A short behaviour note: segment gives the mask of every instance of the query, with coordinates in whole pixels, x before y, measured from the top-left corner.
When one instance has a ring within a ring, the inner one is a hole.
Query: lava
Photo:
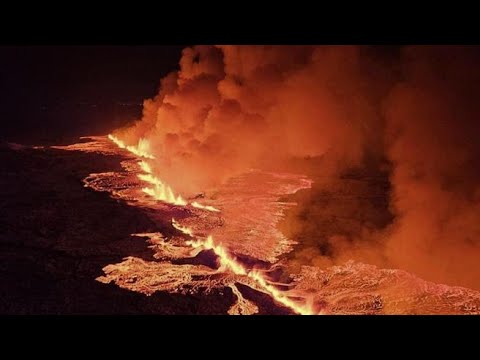
[[[220,210],[212,206],[208,205],[203,205],[195,201],[190,204],[193,206],[193,207],[202,209],[215,212],[220,212]]]
[[[152,174],[152,170],[149,164],[144,161],[139,161],[139,165],[142,171],[147,174],[139,174],[137,178],[154,186],[152,187],[146,187],[142,188],[142,191],[157,200],[163,201],[167,203],[182,206],[187,205],[187,202],[179,195],[176,196],[170,186],[161,181],[160,179]],[[148,152],[149,146],[148,140],[141,138],[139,141],[137,146],[127,146],[124,142],[113,135],[109,133],[108,138],[112,141],[119,147],[132,153],[139,157],[143,157],[149,159],[156,159],[153,155]]]
[[[152,174],[152,170],[149,164],[144,161],[141,161],[138,163],[140,167],[146,174],[138,174],[138,178],[141,180],[154,185],[154,187],[145,187],[141,190],[155,199],[163,201],[174,205],[183,206],[187,205],[187,202],[180,195],[176,196],[170,186],[169,186],[163,182],[157,177]]]
[[[315,313],[310,307],[299,304],[291,299],[286,295],[269,283],[269,280],[264,277],[260,272],[253,270],[249,270],[228,253],[226,249],[220,245],[215,244],[211,235],[208,235],[206,239],[195,236],[192,229],[182,226],[174,219],[172,219],[172,225],[181,232],[194,238],[194,240],[187,241],[187,244],[195,248],[202,248],[206,250],[213,250],[218,257],[221,265],[218,271],[223,271],[230,270],[236,275],[246,276],[255,281],[261,291],[268,294],[277,302],[291,309],[297,313],[303,315],[318,315],[321,313]]]
[[[234,294],[238,298],[237,302],[232,306],[228,312],[228,314],[233,315],[249,315],[254,314],[258,312],[258,308],[255,304],[244,298],[241,293],[235,285],[235,284],[228,285],[232,290]]]
[[[285,309],[301,314],[317,314],[319,310],[324,314],[478,314],[480,307],[480,292],[468,289],[427,282],[405,271],[396,269],[381,269],[371,265],[353,262],[325,269],[311,266],[302,266],[300,273],[289,273],[292,281],[287,284],[276,282],[269,276],[276,267],[282,267],[277,257],[288,250],[291,243],[277,236],[276,224],[284,209],[295,204],[278,200],[280,194],[289,194],[311,185],[308,178],[276,173],[250,172],[239,177],[233,178],[216,191],[216,200],[211,203],[222,209],[221,216],[193,212],[190,217],[182,218],[181,222],[171,221],[174,227],[188,236],[164,236],[158,232],[135,233],[131,235],[147,239],[148,247],[154,251],[154,260],[150,261],[133,256],[126,257],[119,264],[110,264],[103,268],[104,275],[95,279],[103,283],[113,283],[122,288],[148,295],[158,292],[178,293],[186,295],[200,293],[222,295],[225,288],[230,288],[237,299],[228,310],[221,308],[218,313],[238,314],[269,313],[271,309],[259,308],[263,301],[246,299],[238,287],[238,283],[263,294]],[[178,214],[178,210],[171,206],[161,206],[154,212],[151,202],[142,203],[141,188],[136,180],[141,172],[147,175],[152,173],[151,160],[129,156],[120,163],[125,172],[91,173],[84,181],[85,185],[97,191],[106,191],[134,206],[147,205],[148,215],[153,221],[170,219]],[[107,155],[120,154],[107,137],[91,137],[93,141],[55,148],[72,151],[93,152]],[[272,264],[269,269],[259,270],[242,261],[243,256]],[[211,265],[212,255],[218,266]]]
[[[188,203],[179,195],[176,196],[170,186],[169,186],[163,182],[157,177],[152,174],[152,170],[149,164],[144,161],[140,161],[138,164],[143,172],[147,174],[137,174],[138,178],[143,181],[154,185],[154,188],[148,187],[144,187],[142,191],[156,199],[175,205],[184,206]]]
[[[178,230],[185,234],[193,237],[193,232],[190,228],[186,227],[185,227],[180,224],[173,218],[172,219],[172,226]]]
[[[150,159],[156,159],[153,155],[149,153],[149,143],[147,139],[141,138],[139,140],[137,146],[127,145],[121,140],[109,133],[108,138],[111,140],[119,147],[123,149],[125,149],[134,154],[140,157],[142,157]]]
[[[199,249],[212,250],[218,257],[221,265],[218,271],[232,271],[235,275],[246,276],[253,280],[258,287],[260,291],[268,294],[277,302],[291,309],[299,314],[306,315],[316,314],[309,307],[299,304],[274,287],[262,274],[257,271],[248,269],[230,255],[226,248],[214,243],[213,238],[210,234],[205,239],[195,236],[193,230],[180,224],[172,218],[172,225],[178,230],[194,239],[188,241],[185,243],[195,249]],[[142,160],[138,164],[140,168],[144,173],[137,175],[139,179],[154,186],[152,187],[144,187],[142,191],[156,199],[175,205],[185,206],[188,204],[180,195],[176,196],[171,188],[152,173],[152,168],[148,163]],[[108,135],[108,138],[121,148],[127,150],[140,157],[155,159],[145,150],[149,148],[147,140],[139,141],[139,147],[125,146],[124,142],[112,135]],[[190,206],[202,209],[216,212],[221,211],[212,206],[204,206],[195,201]]]
[[[146,162],[142,160],[143,161],[138,162],[138,164],[142,170],[142,171],[146,173],[151,174],[152,172],[150,165]]]
[[[141,180],[154,185],[154,187],[146,187],[142,188],[142,191],[154,198],[154,199],[164,201],[164,202],[176,205],[183,206],[187,205],[187,203],[180,195],[176,196],[170,186],[166,185],[159,179],[151,174],[138,174],[138,178]]]
[[[152,187],[146,187],[142,188],[142,191],[156,200],[159,200],[171,204],[179,206],[185,206],[189,203],[180,195],[176,195],[171,187],[153,174],[152,168],[147,162],[143,160],[137,163],[145,174],[138,174],[139,179],[154,186]],[[140,139],[137,146],[128,146],[121,140],[110,133],[107,137],[120,148],[128,151],[139,157],[143,157],[149,159],[156,159],[153,155],[148,152],[149,146],[148,140],[143,138]],[[214,212],[219,212],[220,210],[208,205],[203,205],[197,202],[192,202],[191,206],[201,209]]]

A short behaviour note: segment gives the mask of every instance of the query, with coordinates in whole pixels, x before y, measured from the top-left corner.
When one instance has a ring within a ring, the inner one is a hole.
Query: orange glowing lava
[[[149,164],[143,160],[138,163],[140,167],[145,174],[139,174],[137,178],[154,186],[152,187],[146,187],[142,188],[142,191],[157,200],[180,206],[184,206],[188,203],[179,195],[175,195],[171,187],[163,182],[157,177],[152,174],[152,170]],[[137,146],[126,146],[124,142],[113,135],[109,134],[108,138],[114,142],[117,146],[130,152],[137,156],[149,159],[155,159],[155,157],[148,152],[149,146],[148,140],[144,139],[140,139]]]
[[[260,272],[254,270],[250,270],[245,267],[229,254],[227,250],[220,245],[215,244],[211,235],[210,235],[203,239],[194,235],[192,229],[183,226],[174,219],[172,219],[172,225],[177,229],[185,234],[195,238],[186,242],[186,243],[194,248],[202,248],[208,250],[213,250],[220,260],[220,267],[217,271],[225,271],[230,270],[236,275],[242,275],[254,280],[257,285],[259,290],[269,295],[277,302],[291,309],[297,313],[303,315],[319,315],[319,313],[315,313],[309,306],[299,304],[290,298],[284,293],[279,290],[269,283],[270,281],[263,276]]]
[[[179,206],[185,206],[189,203],[183,199],[181,195],[176,195],[171,187],[153,174],[152,168],[147,162],[142,160],[138,164],[145,174],[139,174],[137,178],[154,186],[152,187],[146,187],[142,188],[142,191],[156,200],[159,200],[171,204]],[[123,141],[111,134],[107,137],[119,147],[128,151],[139,157],[143,157],[149,159],[156,159],[153,155],[148,152],[150,146],[148,140],[143,138],[140,139],[137,146],[127,146]],[[212,206],[206,205],[203,205],[197,202],[190,203],[193,207],[209,211],[217,212],[221,211]]]
[[[151,174],[138,174],[138,178],[143,181],[155,185],[152,187],[146,187],[142,188],[142,191],[157,200],[176,205],[183,206],[187,205],[187,203],[180,195],[176,196],[170,186],[166,185],[159,179]]]
[[[146,173],[151,174],[152,172],[150,165],[146,162],[142,160],[143,161],[138,162],[138,164],[142,170],[142,171]]]
[[[150,165],[144,161],[141,161],[138,163],[140,167],[146,174],[138,174],[138,178],[143,181],[153,185],[153,187],[144,187],[142,191],[156,199],[175,205],[184,206],[188,203],[179,195],[176,196],[170,186],[169,186],[163,182],[157,177],[153,175]]]
[[[220,210],[212,206],[208,205],[206,205],[206,206],[194,201],[191,204],[193,207],[202,209],[214,212],[220,212]]]
[[[153,155],[149,153],[149,143],[147,139],[141,138],[139,140],[137,146],[127,145],[121,140],[109,133],[108,138],[111,140],[119,147],[123,149],[125,149],[134,154],[140,157],[142,157],[150,159],[156,159]]]
[[[421,279],[404,270],[378,267],[353,261],[325,268],[314,266],[302,266],[300,273],[290,272],[291,283],[275,282],[270,275],[276,267],[281,268],[286,263],[277,261],[279,256],[288,252],[292,243],[277,233],[276,225],[284,209],[293,204],[280,199],[280,195],[293,193],[311,186],[311,180],[290,174],[251,172],[230,180],[224,188],[216,189],[216,199],[211,201],[221,209],[221,216],[193,210],[208,208],[192,201],[192,211],[186,212],[172,206],[153,206],[151,201],[144,196],[138,197],[141,189],[137,177],[149,184],[151,195],[155,197],[155,187],[165,185],[157,176],[158,164],[148,157],[141,160],[138,149],[120,163],[124,171],[93,173],[83,179],[84,185],[97,191],[108,191],[114,199],[121,199],[130,205],[148,209],[145,213],[160,229],[164,229],[164,220],[183,212],[181,223],[172,219],[172,225],[186,235],[145,231],[131,235],[144,238],[154,253],[154,261],[129,255],[118,263],[109,264],[103,268],[104,275],[95,279],[104,284],[114,283],[121,288],[149,296],[157,292],[167,292],[173,294],[213,294],[221,297],[228,286],[236,298],[227,313],[244,315],[269,312],[263,306],[271,307],[263,301],[267,297],[299,314],[480,314],[480,292],[465,288],[432,283]],[[101,137],[89,137],[91,141],[64,146],[52,146],[53,149],[110,155],[123,155],[110,141],[114,141],[119,147],[131,152],[120,139]],[[259,270],[242,262],[243,256],[272,264],[269,269]],[[245,298],[238,284],[266,294],[262,299]],[[220,268],[212,267],[209,256],[196,258],[199,253],[208,249],[215,254]],[[212,305],[212,313],[224,312],[223,299],[221,308]],[[192,311],[200,312],[200,307],[194,307]],[[149,149],[145,142],[142,150]],[[22,148],[14,145],[13,150]]]
[[[185,234],[193,237],[193,231],[187,227],[184,227],[180,224],[174,219],[172,217],[172,226],[178,230]]]
[[[231,271],[234,275],[245,276],[253,280],[257,286],[259,290],[269,295],[277,302],[291,309],[299,314],[306,315],[311,315],[316,313],[309,307],[298,303],[276,288],[260,272],[248,269],[230,255],[226,248],[214,243],[212,235],[208,235],[206,239],[194,235],[193,230],[180,224],[172,218],[172,224],[176,229],[193,238],[185,243],[195,249],[201,248],[208,250],[213,250],[218,257],[221,265],[218,271]],[[145,187],[141,190],[156,199],[172,204],[183,206],[188,204],[180,195],[176,196],[171,188],[152,173],[152,168],[147,162],[143,160],[137,163],[144,174],[138,174],[139,179],[152,185],[154,187]],[[108,135],[108,138],[121,148],[127,150],[140,157],[151,159],[155,158],[147,152],[149,145],[147,140],[141,139],[137,147],[125,146],[124,142],[112,135]],[[192,202],[190,206],[210,211],[218,212],[221,211],[211,206],[205,206],[196,202]]]

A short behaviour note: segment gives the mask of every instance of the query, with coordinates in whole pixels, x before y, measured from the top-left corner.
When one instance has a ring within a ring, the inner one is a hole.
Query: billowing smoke
[[[393,88],[386,102],[386,117],[388,125],[386,131],[387,154],[394,167],[389,178],[393,186],[391,197],[391,206],[395,216],[395,221],[388,230],[386,253],[394,266],[410,269],[433,280],[460,284],[480,288],[480,268],[477,263],[480,258],[480,144],[477,137],[480,132],[480,108],[478,100],[480,93],[480,52],[475,48],[445,47],[412,47],[404,50],[404,80]]]
[[[291,169],[292,162],[313,176],[316,184],[313,190],[298,194],[299,207],[290,214],[284,227],[289,234],[308,245],[293,254],[293,262],[323,266],[353,259],[412,271],[430,280],[480,288],[480,268],[475,265],[480,253],[480,146],[477,141],[479,108],[477,102],[480,88],[479,50],[471,47],[406,47],[399,51],[352,46],[197,46],[184,50],[180,63],[180,70],[162,79],[160,92],[155,98],[145,101],[143,118],[132,127],[118,131],[117,135],[131,145],[145,137],[156,159],[153,171],[176,191],[188,196],[214,188],[231,176],[253,167]],[[348,206],[333,195],[340,193],[353,199]],[[328,218],[357,219],[341,223],[324,221]],[[338,190],[342,180],[348,187]],[[367,177],[375,180],[358,181]]]
[[[180,63],[181,69],[162,80],[160,93],[153,99],[145,101],[143,119],[133,127],[117,134],[128,143],[136,143],[141,137],[150,140],[150,148],[156,157],[156,173],[178,192],[190,195],[212,188],[231,176],[252,167],[274,166],[290,157],[318,156],[329,152],[335,160],[330,164],[343,167],[359,163],[367,146],[368,133],[372,131],[371,123],[376,121],[374,106],[364,94],[369,92],[368,77],[361,72],[360,49],[356,47],[268,46],[197,46],[184,50]]]

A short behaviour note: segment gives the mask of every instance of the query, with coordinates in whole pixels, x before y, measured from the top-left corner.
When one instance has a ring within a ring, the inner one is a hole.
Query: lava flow
[[[215,212],[220,212],[220,210],[212,206],[208,205],[203,205],[195,201],[190,204],[193,206],[193,207],[202,209]]]
[[[264,277],[260,272],[248,269],[230,255],[226,248],[214,243],[212,235],[208,235],[205,240],[195,235],[192,229],[182,226],[172,218],[172,224],[176,229],[193,238],[185,243],[195,249],[199,249],[212,250],[218,256],[221,266],[219,271],[230,271],[239,276],[246,276],[254,281],[258,290],[270,295],[276,302],[289,308],[298,314],[307,315],[316,314],[309,307],[299,304],[291,299],[269,283],[269,280]],[[141,160],[138,164],[144,174],[137,174],[138,178],[154,186],[154,187],[146,187],[141,190],[156,199],[172,204],[183,206],[188,204],[180,195],[176,196],[171,188],[158,178],[152,174],[152,167],[145,161]],[[150,159],[154,159],[153,155],[149,154],[146,150],[148,147],[148,141],[141,142],[142,146],[135,147],[131,146],[125,146],[124,142],[112,135],[108,135],[108,138],[121,148],[129,151],[138,156]],[[205,206],[195,201],[191,203],[193,207],[215,212],[221,211],[212,206]]]
[[[145,174],[138,174],[139,179],[154,186],[152,187],[146,187],[142,188],[142,191],[155,199],[171,204],[181,206],[189,205],[187,201],[183,199],[181,195],[176,195],[170,186],[154,175],[151,167],[147,162],[142,160],[138,164]],[[148,140],[144,139],[140,139],[137,146],[126,145],[122,140],[109,133],[108,138],[120,148],[128,151],[139,157],[142,157],[148,159],[156,159],[153,155],[148,152],[149,146]],[[203,205],[194,201],[191,206],[209,211],[219,212],[220,210],[208,205]]]
[[[151,168],[145,161],[141,161],[139,164],[141,168],[147,174],[138,174],[139,179],[151,184],[155,187],[146,187],[142,188],[143,192],[151,196],[157,200],[160,200],[175,205],[184,206],[188,203],[180,196],[182,195],[175,196],[171,187],[164,183],[158,178],[153,175]]]
[[[138,156],[150,159],[156,159],[153,155],[148,152],[149,148],[149,144],[148,140],[142,138],[138,141],[138,145],[137,146],[125,145],[125,143],[121,140],[109,133],[108,138],[111,140],[119,147],[123,149],[125,149]]]
[[[310,308],[297,303],[288,297],[269,283],[270,281],[263,276],[260,272],[248,269],[231,256],[225,248],[220,245],[215,244],[211,235],[210,235],[205,239],[195,236],[192,229],[183,226],[173,219],[172,220],[172,225],[181,232],[194,238],[194,240],[187,241],[187,244],[195,248],[202,248],[206,250],[212,250],[219,258],[221,266],[219,271],[224,271],[228,269],[237,275],[247,276],[249,278],[253,279],[258,286],[258,290],[268,294],[277,302],[291,309],[297,313],[303,315],[320,315],[320,313],[316,313]]]
[[[280,200],[281,195],[294,193],[300,189],[309,188],[311,181],[301,176],[253,171],[231,179],[216,191],[216,197],[212,204],[222,209],[221,213],[215,212],[185,211],[177,206],[152,202],[144,197],[137,179],[140,172],[147,174],[153,172],[147,159],[139,161],[138,156],[125,155],[120,164],[124,171],[93,173],[83,180],[86,186],[97,191],[107,191],[114,198],[123,200],[142,211],[158,226],[155,230],[165,229],[165,219],[177,218],[179,222],[173,220],[173,226],[187,236],[181,236],[149,230],[130,234],[136,238],[146,238],[155,260],[149,260],[134,255],[125,257],[121,262],[103,266],[104,275],[95,279],[106,284],[114,282],[118,287],[150,296],[159,291],[188,296],[198,294],[217,299],[220,303],[207,310],[223,314],[286,313],[315,314],[319,312],[331,314],[478,314],[480,307],[480,293],[474,290],[431,283],[399,269],[383,269],[353,261],[326,269],[304,265],[299,273],[292,273],[285,268],[292,281],[287,284],[275,281],[270,275],[274,269],[280,267],[279,256],[288,252],[295,242],[278,234],[276,225],[286,208],[295,204]],[[65,146],[55,146],[54,149],[111,155],[121,155],[107,137],[91,137],[91,141]],[[272,264],[260,270],[253,265],[251,260]],[[231,305],[229,309],[222,305],[222,300]],[[206,309],[196,309],[195,313],[204,313]],[[211,256],[215,256],[216,266],[212,262]],[[229,287],[232,293],[223,292]],[[248,288],[258,293],[255,296]]]

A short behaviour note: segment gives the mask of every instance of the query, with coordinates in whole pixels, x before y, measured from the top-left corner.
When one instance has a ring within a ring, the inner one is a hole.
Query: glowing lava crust
[[[172,226],[193,239],[185,242],[193,249],[208,250],[212,250],[218,258],[220,263],[220,267],[216,272],[231,272],[235,275],[253,280],[254,289],[262,292],[272,297],[274,301],[290,309],[299,314],[306,315],[316,314],[311,307],[297,302],[292,299],[273,285],[269,279],[258,270],[249,269],[242,264],[233,256],[229,252],[225,247],[214,243],[212,235],[209,235],[205,238],[196,236],[191,228],[185,227],[172,218]],[[188,203],[179,195],[176,196],[170,186],[166,184],[153,174],[151,167],[144,159],[137,163],[144,174],[138,174],[139,179],[154,186],[152,187],[144,187],[142,191],[157,200],[163,201],[170,204],[181,206],[186,206]],[[112,135],[108,135],[108,138],[114,142],[117,146],[128,151],[137,156],[149,159],[154,159],[154,156],[148,153],[148,142],[141,140],[137,146],[126,146],[124,142]],[[190,205],[199,209],[215,212],[220,212],[220,210],[208,205],[203,205],[195,201]],[[240,302],[246,303],[245,299],[241,298],[240,292],[233,283],[228,285],[237,297]],[[251,313],[257,311],[242,311]],[[279,284],[285,286],[289,286],[286,284]],[[250,286],[253,284],[249,281]]]

